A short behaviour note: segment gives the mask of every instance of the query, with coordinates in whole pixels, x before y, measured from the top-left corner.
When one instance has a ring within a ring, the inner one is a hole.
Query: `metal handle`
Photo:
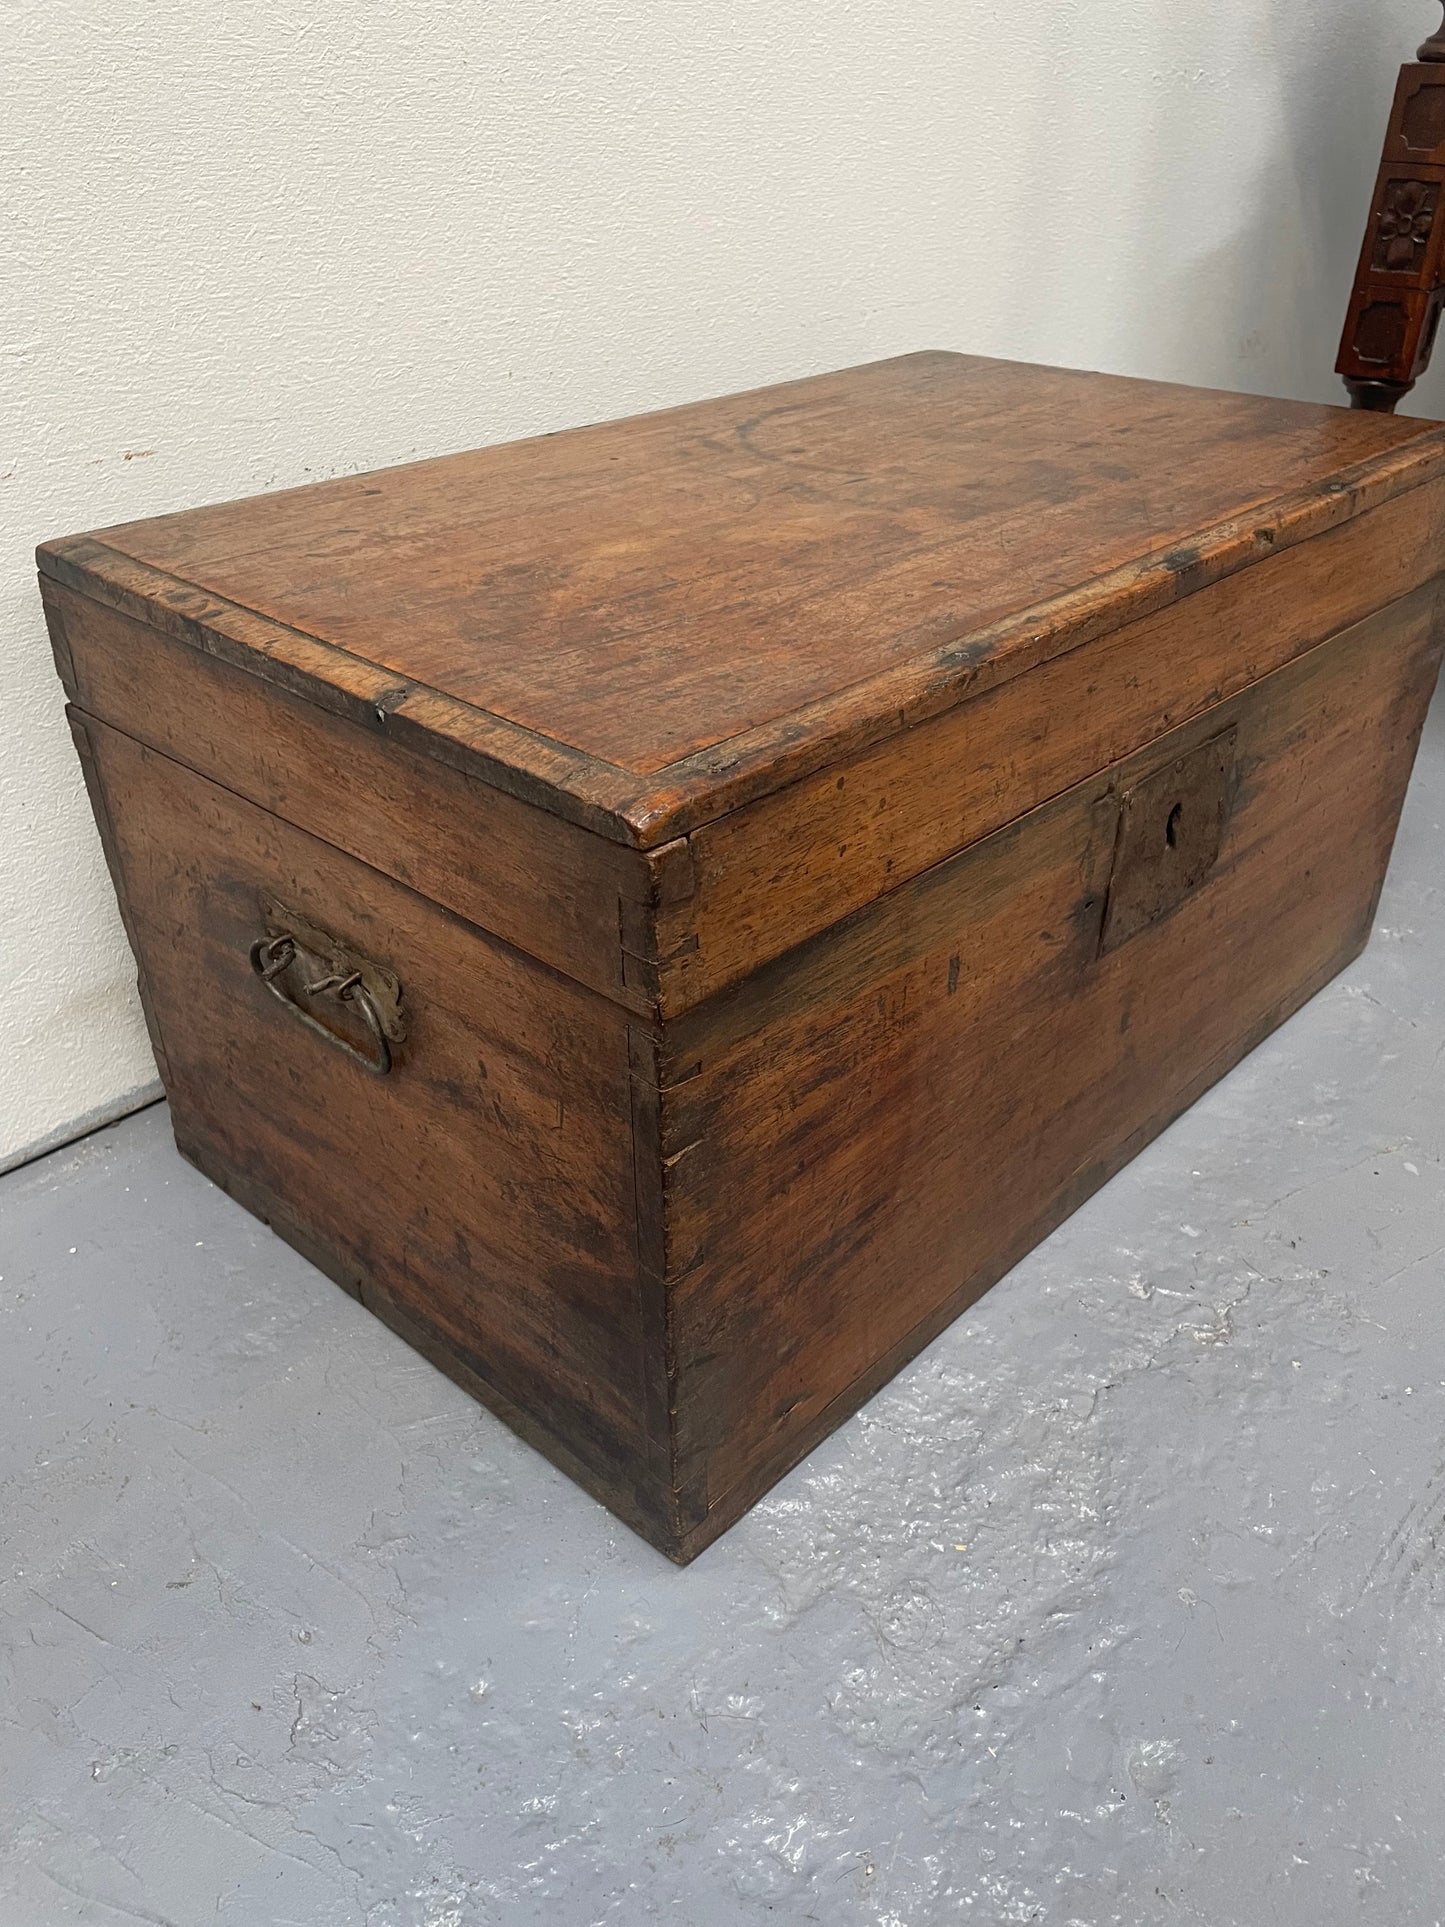
[[[288,930],[259,938],[249,947],[250,966],[269,991],[319,1037],[336,1046],[373,1075],[384,1076],[393,1068],[392,1050],[378,1008],[358,969],[329,974],[302,985],[305,996],[329,995],[358,1010],[374,1042],[374,1056],[320,1022],[287,993],[280,980],[299,956],[297,940]]]

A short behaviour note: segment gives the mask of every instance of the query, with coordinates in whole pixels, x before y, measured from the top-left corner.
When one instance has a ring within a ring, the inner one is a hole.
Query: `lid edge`
[[[318,637],[226,600],[86,534],[45,542],[35,552],[39,571],[322,707],[404,743],[616,843],[651,849],[1148,615],[1152,615],[1272,555],[1346,523],[1445,474],[1445,424],[1306,486],[1203,529],[1193,541],[1148,553],[1071,590],[1036,603],[983,628],[937,638],[908,660],[643,776],[409,678]]]

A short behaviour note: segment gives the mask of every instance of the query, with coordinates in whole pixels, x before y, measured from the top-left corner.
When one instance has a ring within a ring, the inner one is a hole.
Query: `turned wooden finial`
[[[1423,62],[1445,62],[1445,21],[1418,49],[1417,59]]]

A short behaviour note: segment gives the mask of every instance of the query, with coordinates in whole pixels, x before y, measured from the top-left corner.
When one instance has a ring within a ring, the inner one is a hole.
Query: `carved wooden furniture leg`
[[[1391,413],[1428,365],[1445,297],[1445,220],[1438,218],[1445,187],[1445,29],[1444,25],[1418,49],[1417,60],[1401,67],[1371,209],[1336,365],[1356,408]]]

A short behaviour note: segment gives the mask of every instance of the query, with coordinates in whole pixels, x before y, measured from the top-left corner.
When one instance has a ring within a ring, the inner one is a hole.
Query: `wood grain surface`
[[[369,700],[434,755],[467,762],[490,780],[626,842],[656,843],[1121,624],[1148,615],[1426,481],[1445,470],[1445,434],[1429,423],[930,352],[652,415],[125,526],[41,549],[41,569],[100,598],[170,606],[187,638],[230,646],[259,674],[293,679],[319,701],[333,678],[343,703]]]
[[[528,1435],[638,1529],[665,1540],[671,1532],[668,1437],[648,1430],[666,1400],[645,1383],[664,1363],[644,1340],[628,1018],[617,1006],[489,939],[397,883],[103,724],[77,717],[99,784],[130,937],[145,971],[149,1011],[164,1053],[167,1090],[181,1147],[378,1312],[456,1363],[460,1377],[507,1416],[528,1414]],[[392,1075],[377,1079],[309,1031],[258,981],[247,958],[273,894],[394,972],[402,983],[408,1033]]]
[[[46,582],[44,599],[68,691],[81,709],[356,857],[568,975],[640,1011],[651,1008],[654,992],[629,976],[622,935],[625,902],[635,941],[663,858],[625,848],[389,739],[381,729],[318,707],[72,590]]]
[[[1445,553],[1445,483],[1434,483],[1399,501],[1016,679],[695,830],[686,840],[693,872],[693,893],[662,911],[659,932],[661,1009],[675,1015],[932,865],[1270,672],[1387,601],[1414,593],[1425,612],[1438,606],[1441,590],[1435,571]]]
[[[1430,602],[1420,598],[1327,643],[1120,765],[1102,771],[667,1026],[661,1140],[666,1176],[665,1234],[677,1357],[677,1472],[695,1547],[705,1542],[1266,1032],[1364,945],[1442,647]],[[1237,730],[1238,789],[1214,870],[1171,914],[1101,955],[1100,938],[1123,790],[1227,728]]]

